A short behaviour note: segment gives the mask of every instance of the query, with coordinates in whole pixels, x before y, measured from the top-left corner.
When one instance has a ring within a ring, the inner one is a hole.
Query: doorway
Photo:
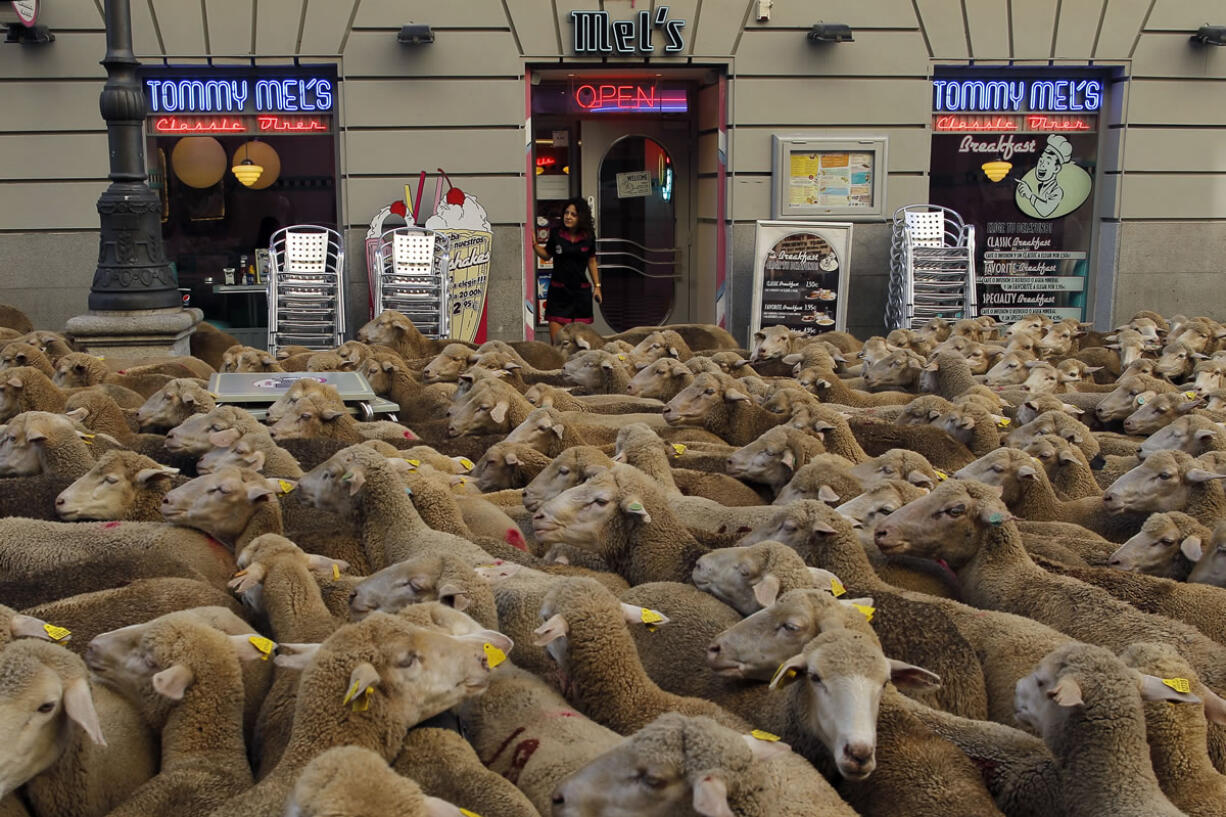
[[[715,258],[715,246],[707,252],[695,246],[700,149],[699,100],[710,96],[700,92],[719,75],[709,69],[679,69],[663,72],[620,69],[617,76],[553,68],[530,72],[528,101],[533,149],[530,154],[529,213],[535,233],[542,241],[559,222],[566,199],[579,197],[587,201],[593,213],[603,304],[594,306],[593,329],[605,335],[639,326],[696,321],[714,310],[695,303],[697,258]],[[528,252],[526,275],[526,335],[544,329],[551,265]]]

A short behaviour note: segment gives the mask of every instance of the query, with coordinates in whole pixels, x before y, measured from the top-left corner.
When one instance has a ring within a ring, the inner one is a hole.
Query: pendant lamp
[[[259,180],[264,170],[263,166],[255,163],[249,156],[249,152],[244,144],[244,159],[240,162],[234,165],[231,169],[238,180],[245,186],[250,187]]]

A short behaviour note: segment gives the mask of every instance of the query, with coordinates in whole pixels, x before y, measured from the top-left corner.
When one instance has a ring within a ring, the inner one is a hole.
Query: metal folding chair
[[[975,230],[953,210],[935,204],[905,206],[894,213],[891,252],[891,275],[886,311],[887,328],[915,328],[936,316],[952,320],[976,317],[978,313],[975,266]]]
[[[281,346],[300,345],[319,350],[331,349],[344,342],[345,327],[344,239],[338,231],[317,225],[296,225],[276,231],[271,237],[268,289],[269,319],[268,350],[273,353]]]
[[[388,309],[394,309],[407,316],[424,335],[434,338],[448,337],[450,333],[451,312],[449,307],[451,278],[450,273],[449,238],[443,233],[416,226],[404,226],[387,231],[382,235],[380,248],[381,268],[375,280],[375,314]]]

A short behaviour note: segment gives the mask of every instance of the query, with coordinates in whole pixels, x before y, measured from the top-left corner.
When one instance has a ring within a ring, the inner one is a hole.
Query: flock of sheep
[[[336,351],[248,349],[204,324],[192,339],[192,355],[118,370],[0,306],[0,744],[0,817],[453,817],[994,817],[1226,817],[1226,675],[1226,327],[1210,319],[1140,313],[1108,335],[1071,321],[939,320],[862,342],[839,331],[810,337],[775,326],[755,334],[752,354],[715,326],[647,327],[607,338],[574,324],[556,348],[539,342],[467,344],[424,338],[402,314],[385,311]],[[300,377],[260,422],[206,390],[212,371],[358,371],[400,408],[396,421],[359,422],[332,387]]]

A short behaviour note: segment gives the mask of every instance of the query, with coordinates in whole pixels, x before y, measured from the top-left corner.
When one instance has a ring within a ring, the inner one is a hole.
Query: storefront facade
[[[357,326],[368,316],[364,240],[372,217],[437,168],[485,207],[494,237],[487,302],[489,337],[514,339],[538,332],[546,276],[527,246],[527,229],[545,229],[564,198],[580,195],[594,204],[608,286],[603,329],[664,320],[720,322],[745,341],[751,312],[755,221],[775,217],[854,223],[846,325],[859,335],[880,331],[889,263],[890,217],[900,206],[931,201],[954,208],[978,226],[983,310],[1002,317],[1034,309],[1091,320],[1103,328],[1141,308],[1220,316],[1226,308],[1217,280],[1226,237],[1226,50],[1190,39],[1204,23],[1226,24],[1213,0],[1063,0],[947,2],[943,0],[704,0],[539,3],[534,0],[347,0],[327,3],[154,0],[132,4],[137,53],[150,80],[245,81],[252,95],[241,110],[150,110],[147,160],[155,180],[177,186],[171,156],[180,138],[215,137],[227,159],[252,140],[277,152],[283,173],[263,189],[244,188],[227,172],[219,205],[196,193],[168,197],[167,240],[179,255],[182,282],[221,277],[226,255],[257,247],[265,219],[335,224],[348,237],[349,323]],[[97,197],[105,185],[106,137],[97,109],[104,35],[95,4],[43,0],[39,19],[57,38],[47,45],[0,45],[0,78],[10,114],[0,121],[0,174],[7,192],[0,200],[0,290],[42,325],[55,326],[83,309],[97,254]],[[310,92],[310,110],[287,100],[318,78],[331,81],[326,107]],[[853,41],[822,41],[809,36],[819,21],[849,25]],[[780,145],[835,145],[819,157],[781,161]],[[433,43],[400,43],[397,36],[409,22],[431,27]],[[261,112],[253,96],[262,80],[282,94]]]

